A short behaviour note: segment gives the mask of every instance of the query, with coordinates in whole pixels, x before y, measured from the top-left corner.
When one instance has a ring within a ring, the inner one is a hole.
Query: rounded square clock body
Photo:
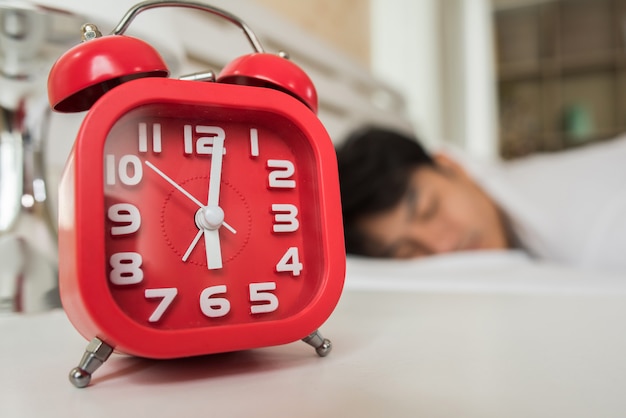
[[[299,100],[283,92],[267,88],[152,77],[126,82],[106,93],[90,109],[80,129],[61,182],[59,217],[60,288],[63,305],[72,323],[86,339],[99,338],[120,352],[151,358],[173,358],[283,344],[301,339],[313,332],[330,316],[341,295],[345,272],[345,255],[336,157],[331,140],[317,116]]]

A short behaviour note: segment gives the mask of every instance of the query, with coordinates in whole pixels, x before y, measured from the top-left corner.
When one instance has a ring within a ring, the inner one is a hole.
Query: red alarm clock
[[[346,268],[336,159],[332,142],[316,115],[317,99],[313,85],[304,72],[282,55],[265,54],[253,33],[237,18],[221,10],[203,4],[188,2],[143,2],[131,9],[111,35],[101,36],[93,25],[83,26],[86,41],[67,52],[53,66],[48,81],[50,105],[56,110],[66,112],[89,110],[81,126],[63,174],[59,199],[59,274],[62,303],[71,323],[90,341],[80,365],[72,370],[69,378],[76,387],[88,386],[93,372],[115,351],[148,358],[169,359],[283,344],[301,339],[315,347],[320,357],[330,352],[331,344],[317,331],[334,310],[341,294]],[[222,16],[241,27],[257,52],[240,58],[225,67],[217,78],[207,75],[171,79],[160,55],[142,40],[121,35],[133,18],[142,10],[165,5],[191,7]]]

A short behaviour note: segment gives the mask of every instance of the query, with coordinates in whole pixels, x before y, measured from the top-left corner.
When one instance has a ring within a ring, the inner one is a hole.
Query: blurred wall
[[[370,7],[369,0],[253,0],[257,3],[264,6],[289,20],[338,49],[365,66],[370,66]]]
[[[493,4],[491,0],[254,0],[257,4],[262,4],[366,66],[376,78],[404,94],[408,117],[416,134],[432,149],[451,144],[477,157],[490,159],[497,158],[498,144],[495,80],[492,43],[493,39],[491,17]],[[518,4],[523,1],[540,1],[536,0],[492,0],[497,3]]]
[[[374,74],[404,92],[408,106],[410,118],[415,126],[417,133],[427,145],[436,148],[450,143],[474,156],[487,159],[497,158],[497,121],[491,14],[492,6],[490,0],[370,0],[371,7],[372,67]]]
[[[442,136],[441,100],[442,88],[440,54],[440,23],[438,18],[440,7],[438,0],[371,0],[371,66],[373,73],[404,93],[407,101],[409,115],[421,140],[432,145],[437,144]]]

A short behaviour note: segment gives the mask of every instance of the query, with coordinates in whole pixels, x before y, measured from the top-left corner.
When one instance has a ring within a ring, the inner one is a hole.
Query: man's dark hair
[[[395,206],[406,192],[411,173],[417,168],[424,166],[434,166],[434,160],[422,147],[416,138],[390,129],[373,126],[366,126],[351,133],[337,149],[337,153],[345,237],[346,251],[353,254],[371,255],[368,249],[368,241],[356,224],[362,217],[382,212]]]

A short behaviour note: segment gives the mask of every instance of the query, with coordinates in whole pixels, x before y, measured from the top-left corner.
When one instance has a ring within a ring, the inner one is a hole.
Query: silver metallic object
[[[316,330],[308,336],[302,339],[302,341],[310,345],[316,349],[316,353],[321,357],[327,356],[332,350],[332,346],[331,341],[323,337],[318,330]]]
[[[65,31],[79,18],[69,13],[43,8],[24,2],[0,2],[0,311],[35,311],[60,306],[56,294],[56,211],[50,203],[51,189],[46,177],[45,151],[48,145],[46,136],[50,112],[46,100],[46,83],[48,71],[54,60],[69,46],[75,35]]]
[[[155,1],[145,1],[137,4],[130,9],[123,17],[110,34],[119,35],[124,33],[137,15],[143,11],[150,9],[161,7],[178,7],[195,9],[205,11],[223,18],[238,26],[242,30],[255,51],[260,53],[265,51],[260,42],[252,30],[239,18],[221,9],[199,2],[182,0],[159,0]]]
[[[113,351],[112,347],[96,337],[92,339],[88,345],[78,366],[71,370],[69,375],[69,379],[72,384],[78,388],[83,388],[89,385],[92,375],[109,357]]]

